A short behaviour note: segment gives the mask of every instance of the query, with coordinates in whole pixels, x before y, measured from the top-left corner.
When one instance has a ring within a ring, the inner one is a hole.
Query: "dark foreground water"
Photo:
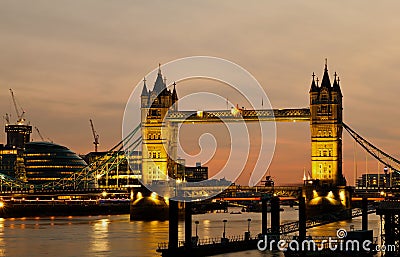
[[[80,256],[111,256],[115,257],[124,256],[144,257],[159,255],[155,252],[158,242],[168,241],[168,222],[152,221],[148,222],[138,221],[129,221],[129,215],[116,215],[110,216],[64,217],[34,218],[0,219],[0,256],[28,256],[32,257],[39,256],[75,257]],[[252,218],[250,229],[253,236],[261,231],[261,214],[257,213],[244,214],[212,213],[213,214],[195,215],[192,222],[199,220],[198,232],[199,238],[214,237],[221,237],[223,230],[223,220],[228,219],[226,230],[227,235],[242,235],[247,229],[247,219]],[[308,233],[314,235],[336,235],[337,228],[344,228],[348,230],[353,223],[356,229],[361,228],[361,219],[357,218],[351,221],[339,222],[308,230]],[[256,250],[250,251],[220,255],[218,256],[284,256],[279,253],[260,252]],[[297,219],[297,210],[287,207],[281,214],[281,222],[293,221]],[[375,215],[369,215],[370,220],[369,225],[374,231],[374,236],[379,236],[380,224],[379,217]],[[181,239],[183,239],[183,223],[181,222],[179,228]],[[232,208],[228,211],[235,211],[240,210]],[[195,227],[193,223],[193,233],[195,233]]]

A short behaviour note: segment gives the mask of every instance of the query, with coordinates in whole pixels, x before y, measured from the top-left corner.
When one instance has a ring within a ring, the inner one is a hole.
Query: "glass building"
[[[83,159],[66,147],[48,142],[31,142],[25,144],[24,160],[25,164],[26,178],[28,183],[41,184],[55,181],[63,177],[71,176],[76,172],[84,168],[87,164]]]

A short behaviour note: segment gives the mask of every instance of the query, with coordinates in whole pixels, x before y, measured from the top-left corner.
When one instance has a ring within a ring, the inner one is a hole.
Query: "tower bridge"
[[[250,110],[235,108],[228,110],[183,111],[178,109],[178,96],[174,83],[172,91],[167,89],[160,68],[154,86],[153,90],[148,90],[145,80],[141,96],[142,136],[143,140],[142,147],[142,177],[145,184],[150,184],[154,181],[165,180],[169,177],[176,178],[175,165],[172,160],[176,160],[177,150],[176,144],[177,138],[177,123],[214,123],[243,121],[248,122],[260,122],[267,121],[283,122],[310,121],[312,153],[311,154],[312,178],[330,186],[345,186],[346,182],[342,173],[342,133],[343,129],[342,120],[343,113],[342,102],[342,94],[336,72],[333,85],[330,81],[327,64],[325,66],[321,86],[313,77],[309,93],[310,99],[310,108],[256,110]]]

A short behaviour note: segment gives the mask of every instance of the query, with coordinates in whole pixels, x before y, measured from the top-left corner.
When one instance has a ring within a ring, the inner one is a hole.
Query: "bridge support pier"
[[[362,199],[362,230],[368,230],[368,201],[367,197],[364,196]]]
[[[192,248],[192,203],[190,202],[185,202],[185,248],[189,249]]]
[[[169,242],[168,249],[173,251],[177,249],[178,247],[178,214],[179,210],[177,201],[170,200],[169,203]]]
[[[306,219],[307,221],[306,212],[306,205],[305,198],[301,196],[299,198],[299,242],[301,242],[305,240],[306,238]]]

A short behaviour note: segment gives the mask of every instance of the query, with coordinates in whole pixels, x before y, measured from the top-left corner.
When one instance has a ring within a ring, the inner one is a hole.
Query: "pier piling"
[[[190,248],[192,248],[192,203],[190,202],[185,202],[185,247],[189,249]]]
[[[301,196],[300,198],[299,196],[299,241],[304,241],[306,238],[306,219],[307,221],[306,212],[306,205],[305,198]]]
[[[279,240],[280,228],[280,198],[275,196],[271,198],[271,229],[272,235],[276,236],[276,239]]]
[[[362,230],[368,230],[368,201],[367,197],[364,196],[362,199]]]
[[[262,222],[261,220],[262,226],[262,234],[265,235],[267,234],[267,203],[268,199],[266,197],[262,197]]]
[[[178,202],[176,201],[170,200],[169,203],[169,243],[168,247],[170,250],[174,250],[178,248]]]

